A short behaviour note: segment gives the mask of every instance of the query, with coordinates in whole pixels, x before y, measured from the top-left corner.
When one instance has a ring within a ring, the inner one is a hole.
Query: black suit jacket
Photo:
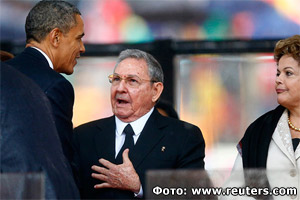
[[[24,74],[35,82],[44,92],[50,101],[54,117],[57,130],[62,146],[64,153],[69,161],[71,161],[72,154],[73,152],[71,144],[73,130],[72,119],[73,113],[74,95],[74,91],[72,85],[60,74],[51,69],[45,57],[37,50],[33,48],[27,47],[21,54],[10,60],[5,63],[9,64]]]
[[[191,124],[175,119],[164,117],[155,109],[148,120],[133,150],[128,153],[135,169],[139,176],[145,193],[146,189],[145,180],[145,171],[152,169],[175,169],[186,168],[203,169],[204,167],[205,145],[203,137],[199,128]],[[102,158],[106,159],[113,163],[115,162],[115,119],[113,115],[112,117],[102,119],[81,125],[74,130],[74,143],[76,148],[73,166],[77,172],[79,179],[79,187],[82,198],[127,199],[133,198],[133,193],[125,191],[110,189],[99,189],[97,190],[92,187],[96,184],[101,182],[91,177],[92,172],[91,165],[99,165],[98,159]]]
[[[1,173],[27,173],[37,172],[45,174],[45,196],[42,198],[51,199],[72,199],[79,198],[79,193],[74,180],[71,168],[64,155],[55,126],[54,120],[51,114],[51,107],[47,98],[41,89],[31,80],[20,72],[9,66],[1,63],[0,68],[1,81],[0,84],[1,97],[0,102],[0,139],[0,159]],[[4,180],[1,176],[0,193],[0,199],[22,199],[35,198],[32,196],[25,196],[34,190],[40,187],[30,188],[26,179],[21,179],[17,182],[12,179]]]

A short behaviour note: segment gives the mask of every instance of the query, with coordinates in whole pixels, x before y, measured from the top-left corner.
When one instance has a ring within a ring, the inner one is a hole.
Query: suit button
[[[295,169],[292,169],[290,172],[290,176],[293,177],[295,177],[297,173]]]
[[[291,195],[291,199],[296,199],[298,197],[295,195]]]

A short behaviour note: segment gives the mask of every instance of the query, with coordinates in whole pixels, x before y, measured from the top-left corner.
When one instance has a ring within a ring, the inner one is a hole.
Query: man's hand
[[[104,159],[100,159],[99,161],[102,165],[106,167],[106,168],[94,165],[93,164],[92,169],[99,173],[92,173],[92,177],[99,180],[104,181],[104,183],[98,184],[94,186],[95,189],[104,188],[113,188],[132,191],[133,192],[137,194],[140,190],[141,184],[139,177],[134,168],[131,161],[130,160],[128,155],[129,149],[125,149],[122,155],[123,159],[123,163],[119,165],[114,164]]]

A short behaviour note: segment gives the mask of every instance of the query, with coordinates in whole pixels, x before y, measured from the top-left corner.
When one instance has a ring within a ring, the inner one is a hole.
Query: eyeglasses
[[[137,76],[133,75],[124,76],[124,78],[117,74],[112,74],[108,76],[109,82],[114,86],[116,86],[120,84],[123,79],[127,85],[130,87],[135,88],[139,87],[143,82],[156,82],[158,81],[142,79]]]

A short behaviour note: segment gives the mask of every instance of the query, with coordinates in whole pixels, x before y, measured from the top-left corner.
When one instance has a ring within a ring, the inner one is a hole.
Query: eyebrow
[[[129,74],[125,75],[122,75],[123,76],[132,77],[139,77],[137,75]],[[114,73],[114,75],[115,75],[122,76],[121,75],[117,73]]]
[[[82,38],[85,34],[86,33],[83,33],[77,36],[78,38]]]
[[[286,67],[284,68],[283,69],[283,70],[290,69],[294,70],[294,68],[290,67]],[[277,71],[281,71],[278,69],[277,67]]]

